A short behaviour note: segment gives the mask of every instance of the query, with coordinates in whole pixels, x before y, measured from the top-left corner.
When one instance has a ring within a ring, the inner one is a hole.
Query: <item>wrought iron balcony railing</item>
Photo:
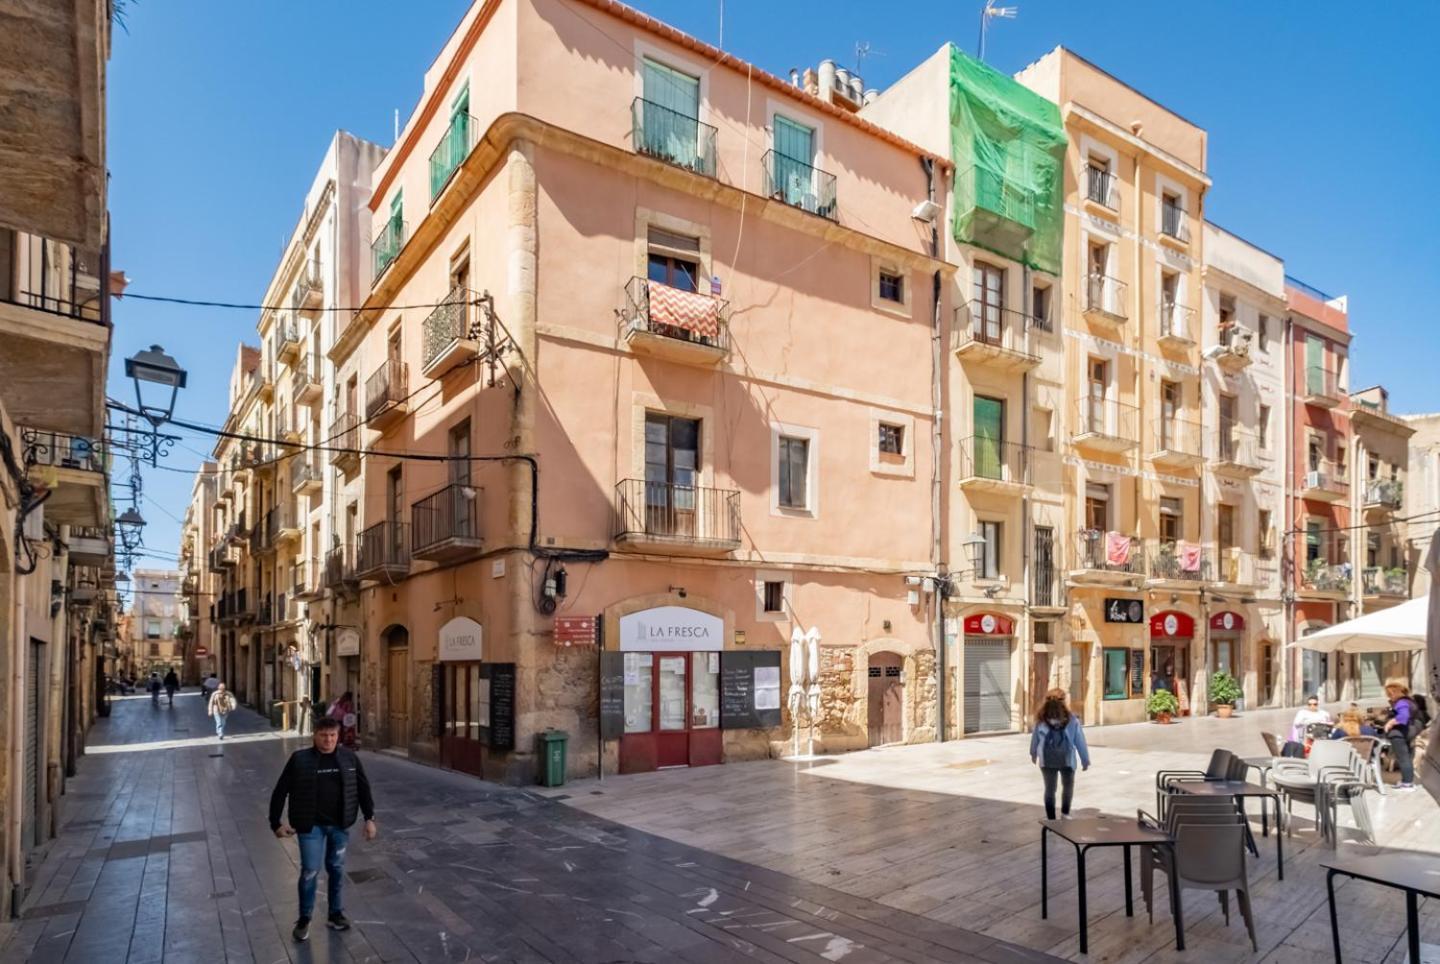
[[[410,565],[410,546],[405,523],[387,520],[372,525],[361,532],[355,573],[362,578],[392,578],[403,577]]]
[[[616,540],[651,540],[705,546],[728,547],[738,546],[740,541],[740,495],[739,491],[633,479],[620,481],[616,489],[617,503]]]
[[[632,278],[625,288],[627,304],[627,323],[630,331],[647,333],[678,341],[711,347],[723,352],[729,349],[729,335],[727,317],[728,302],[720,298],[697,292],[686,291],[638,276]]]
[[[1076,538],[1076,569],[1141,575],[1146,572],[1146,554],[1142,541],[1136,537],[1095,529],[1083,529],[1078,532]]]
[[[705,176],[714,177],[716,173],[716,129],[686,114],[660,104],[637,97],[632,101],[632,147],[636,152]]]
[[[75,435],[40,430],[27,427],[19,427],[22,450],[22,460],[28,466],[39,465],[87,472],[106,473],[109,467],[108,450],[103,442]]]
[[[408,392],[407,368],[401,360],[391,358],[385,361],[366,381],[366,421],[374,419],[384,412],[405,402]]]
[[[475,146],[478,128],[477,120],[467,113],[460,112],[453,115],[444,134],[429,158],[429,172],[430,194],[432,203],[438,198],[457,170],[469,155]]]
[[[766,196],[831,220],[838,220],[836,179],[834,175],[814,167],[808,163],[771,150],[762,156],[766,180]]]
[[[445,354],[459,341],[474,340],[478,334],[474,329],[477,322],[477,310],[473,303],[478,293],[459,285],[452,287],[442,302],[433,309],[422,324],[422,369],[428,371],[434,361]]]
[[[1159,306],[1160,324],[1160,337],[1184,341],[1195,341],[1195,330],[1194,326],[1195,312],[1193,308],[1170,301],[1162,301]]]
[[[1118,210],[1119,204],[1115,187],[1116,179],[1110,171],[1090,165],[1087,169],[1087,199],[1099,203],[1112,210]]]
[[[398,255],[403,247],[408,236],[408,226],[402,219],[392,219],[386,222],[371,245],[372,265],[372,282],[377,281]]]
[[[1162,234],[1186,243],[1190,242],[1190,231],[1186,211],[1179,205],[1167,201],[1162,203],[1161,220],[1161,230]]]
[[[1158,539],[1153,541],[1147,549],[1150,578],[1163,580],[1196,582],[1209,581],[1213,578],[1213,554],[1210,548],[1199,544],[1176,540]]]
[[[1128,285],[1116,278],[1098,273],[1092,273],[1086,277],[1086,311],[1099,312],[1110,317],[1123,320],[1128,318],[1126,303],[1127,299]]]
[[[422,558],[438,550],[453,547],[459,549],[476,547],[480,539],[480,502],[478,489],[466,483],[454,483],[412,504],[411,533],[412,554]]]
[[[973,436],[960,440],[959,448],[960,460],[959,477],[962,481],[973,480],[1010,483],[1020,485],[1029,484],[1029,475],[1031,447],[982,436]]]

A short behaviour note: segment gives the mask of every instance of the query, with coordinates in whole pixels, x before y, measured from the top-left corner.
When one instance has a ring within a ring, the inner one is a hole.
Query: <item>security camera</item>
[[[929,223],[934,221],[938,216],[940,211],[940,207],[935,201],[927,199],[916,205],[912,212],[912,218],[916,220]]]

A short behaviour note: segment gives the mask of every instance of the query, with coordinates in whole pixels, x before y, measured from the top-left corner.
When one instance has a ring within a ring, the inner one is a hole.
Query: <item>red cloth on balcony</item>
[[[1187,542],[1180,542],[1178,547],[1179,553],[1180,571],[1187,573],[1197,573],[1201,570],[1202,548],[1199,544]]]
[[[662,324],[686,330],[706,338],[717,339],[719,331],[719,305],[716,299],[697,293],[685,291],[654,281],[648,282],[650,320],[652,324]]]
[[[1122,566],[1128,564],[1130,559],[1131,545],[1130,537],[1113,531],[1106,534],[1106,560],[1108,565]]]

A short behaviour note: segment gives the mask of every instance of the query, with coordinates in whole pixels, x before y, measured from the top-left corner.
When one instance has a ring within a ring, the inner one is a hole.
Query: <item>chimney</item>
[[[818,97],[827,102],[833,102],[833,98],[837,73],[836,65],[833,60],[826,59],[820,62],[818,70]]]
[[[802,85],[804,90],[811,95],[818,95],[818,80],[816,72],[812,69],[806,68],[802,77]]]
[[[849,94],[851,99],[857,106],[861,104],[863,99],[863,79],[858,75],[852,75],[850,82],[850,89]]]
[[[876,89],[872,88],[866,90],[863,92],[862,103],[864,105],[868,105],[874,102],[878,97],[880,92]]]
[[[793,87],[800,87],[800,75],[798,69],[792,67],[789,72],[789,78],[790,82]]]

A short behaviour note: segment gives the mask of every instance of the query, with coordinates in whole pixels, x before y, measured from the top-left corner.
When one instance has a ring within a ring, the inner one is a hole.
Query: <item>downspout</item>
[[[1291,663],[1296,657],[1291,646],[1294,640],[1295,588],[1298,583],[1294,547],[1295,543],[1294,498],[1295,440],[1293,436],[1295,425],[1294,396],[1293,319],[1286,313],[1283,338],[1284,362],[1283,394],[1285,453],[1283,540],[1279,549],[1281,557],[1282,597],[1284,604],[1284,621],[1280,651],[1280,706],[1288,706],[1292,703]]]
[[[1133,258],[1134,307],[1137,320],[1137,354],[1135,386],[1136,433],[1139,458],[1137,464],[1143,466],[1145,462],[1145,376],[1149,370],[1144,357],[1146,329],[1145,323],[1143,269],[1143,226],[1144,218],[1142,200],[1141,156],[1138,150],[1134,156],[1134,173],[1133,194],[1137,204],[1136,236]],[[1134,515],[1133,530],[1135,535],[1143,539],[1140,527],[1141,506],[1146,490],[1145,479],[1138,471],[1134,478],[1132,510]],[[1149,683],[1153,672],[1148,623],[1141,626],[1144,657],[1142,692],[1148,698]],[[1117,432],[1121,414],[1118,408],[1120,402],[1117,397]],[[1082,491],[1079,504],[1084,507]],[[1145,580],[1143,576],[1140,582],[1142,588]],[[1116,379],[1118,387],[1118,370]]]
[[[931,561],[937,575],[944,577],[942,501],[943,481],[943,340],[941,301],[942,289],[942,273],[937,267],[932,276],[931,392],[932,414],[931,444],[932,448],[931,513]],[[948,578],[937,578],[932,596],[932,627],[937,663],[937,711],[936,742],[944,742],[946,738],[947,682],[948,667],[944,630],[944,604],[949,584]],[[920,160],[926,179],[928,200],[934,203],[936,192],[934,159],[923,156]],[[930,223],[930,253],[933,258],[939,259],[939,213]]]
[[[1022,500],[1022,515],[1020,528],[1022,572],[1021,592],[1022,605],[1027,613],[1031,599],[1033,522],[1031,515],[1031,501],[1026,488]],[[1031,402],[1030,394],[1031,376],[1028,370],[1022,373],[1021,420],[1021,454],[1025,462],[1023,469],[1025,481],[1033,486],[1033,462],[1029,445]],[[1034,677],[1031,671],[1035,660],[1033,621],[1026,619],[1023,626],[1022,692],[1026,683]],[[1029,304],[1029,309],[1033,312],[1032,282],[1031,267],[1027,264],[1022,264],[1022,296]],[[1038,705],[1039,694],[1031,692],[1026,707]],[[1030,726],[1029,714],[1021,712],[1022,729],[1028,730]],[[1034,320],[1028,313],[1024,316],[1027,329],[1033,326]],[[1048,690],[1049,682],[1048,677],[1039,684]],[[1052,665],[1050,672],[1056,672]]]
[[[20,577],[12,580],[12,598],[14,613],[14,633],[12,639],[10,694],[11,717],[9,731],[11,736],[10,785],[10,802],[6,825],[8,875],[10,886],[10,917],[18,917],[24,895],[24,868],[21,836],[24,795],[24,731],[25,671],[30,649],[26,625],[25,583]]]

